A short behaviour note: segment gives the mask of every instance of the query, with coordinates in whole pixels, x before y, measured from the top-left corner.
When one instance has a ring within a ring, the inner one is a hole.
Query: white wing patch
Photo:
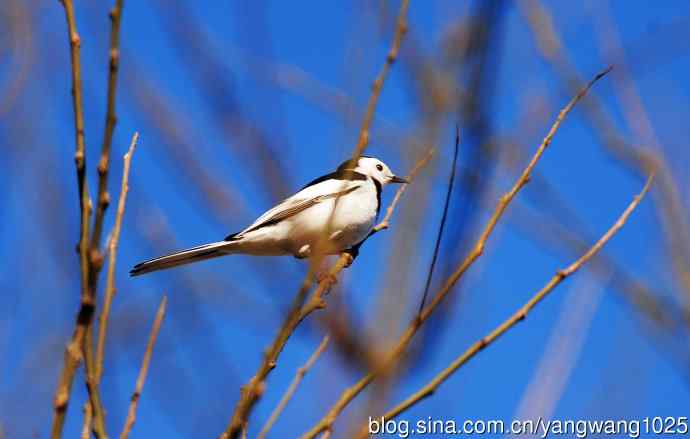
[[[263,214],[248,227],[234,236],[234,238],[240,238],[245,234],[270,224],[276,223],[280,221],[293,216],[321,202],[348,194],[362,186],[352,181],[348,182],[341,180],[328,180],[313,186],[309,186],[291,197],[286,199],[274,207]]]

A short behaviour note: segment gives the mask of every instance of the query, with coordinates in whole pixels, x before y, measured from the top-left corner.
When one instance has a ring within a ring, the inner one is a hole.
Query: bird
[[[346,160],[333,172],[314,179],[297,192],[264,213],[250,225],[240,232],[229,235],[225,239],[180,251],[136,264],[130,271],[131,277],[227,255],[240,254],[260,256],[278,256],[291,255],[301,260],[317,254],[326,255],[347,252],[356,257],[362,244],[371,234],[381,208],[381,192],[386,185],[393,183],[407,184],[409,180],[394,174],[386,164],[374,157],[360,156],[353,167],[353,160]]]

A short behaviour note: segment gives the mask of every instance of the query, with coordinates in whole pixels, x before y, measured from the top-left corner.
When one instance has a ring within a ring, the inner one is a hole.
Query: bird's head
[[[377,158],[366,156],[361,156],[358,160],[357,166],[355,167],[354,171],[365,175],[371,177],[376,180],[382,185],[386,185],[390,183],[408,183],[408,180],[404,178],[396,176],[387,165]]]

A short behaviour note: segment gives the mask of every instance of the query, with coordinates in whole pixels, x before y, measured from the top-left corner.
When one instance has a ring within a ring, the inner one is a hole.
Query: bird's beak
[[[405,178],[397,176],[394,175],[391,179],[390,181],[393,183],[399,183],[408,184],[409,182],[409,180]]]

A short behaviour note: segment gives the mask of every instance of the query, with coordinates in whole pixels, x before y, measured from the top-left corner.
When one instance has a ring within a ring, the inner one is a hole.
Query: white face
[[[370,176],[378,181],[383,185],[391,183],[404,183],[408,182],[404,179],[396,176],[384,162],[372,157],[360,157],[355,171],[359,172],[368,176]]]

